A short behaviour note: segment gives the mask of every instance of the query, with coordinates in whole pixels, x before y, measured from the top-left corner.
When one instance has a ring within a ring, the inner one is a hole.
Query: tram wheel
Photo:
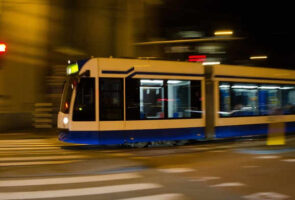
[[[148,144],[148,142],[136,142],[138,143],[134,143],[132,146],[136,148],[143,148],[147,146]]]
[[[186,140],[180,140],[176,141],[176,145],[178,146],[181,146],[186,144],[190,141]]]

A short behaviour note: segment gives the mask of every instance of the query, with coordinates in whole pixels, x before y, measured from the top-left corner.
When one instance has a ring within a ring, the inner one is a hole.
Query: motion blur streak
[[[36,122],[39,127],[54,127],[56,123],[55,115],[60,99],[63,82],[66,74],[65,67],[67,60],[75,60],[87,58],[95,55],[99,56],[134,57],[134,46],[129,45],[135,43],[135,36],[143,34],[143,23],[137,23],[143,20],[144,12],[144,2],[133,0],[124,1],[110,0],[93,1],[91,0],[80,1],[74,0],[0,0],[0,41],[9,46],[9,52],[0,55],[0,131],[2,131],[31,128],[33,126],[37,127]],[[40,113],[34,109],[37,103],[52,103],[51,111]],[[1,42],[0,51],[4,51],[5,47]],[[45,120],[52,125],[45,125]]]

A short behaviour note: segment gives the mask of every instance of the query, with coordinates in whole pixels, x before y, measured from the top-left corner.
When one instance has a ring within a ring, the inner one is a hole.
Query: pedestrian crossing
[[[15,176],[11,177],[8,175],[0,178],[0,200],[17,199],[49,199],[74,198],[79,199],[91,197],[95,199],[146,200],[151,200],[155,199],[160,200],[173,200],[188,199],[182,194],[173,192],[167,192],[167,188],[161,184],[149,180],[145,181],[145,176],[137,172],[118,172],[106,174],[101,174],[92,170],[92,173],[68,173],[52,174],[36,173],[33,177],[23,176]],[[93,158],[90,154],[77,150],[62,148],[65,144],[57,141],[37,139],[21,140],[0,140],[0,154],[3,155],[0,159],[0,170],[4,167],[20,167],[19,170],[26,166],[36,166],[49,165],[47,166],[66,164],[83,161],[84,163]],[[113,154],[117,157],[125,156],[127,155],[117,155],[120,151],[107,150],[101,154]],[[40,169],[39,167],[32,169]]]
[[[136,199],[143,200],[152,199],[165,200],[176,200],[187,199],[183,194],[177,193],[160,193],[164,186],[158,183],[149,182],[145,182],[143,176],[136,172],[131,173],[103,174],[80,176],[53,177],[26,179],[16,179],[0,180],[0,200],[17,199],[35,199],[58,198],[70,197],[85,198],[87,199],[87,196],[95,196],[95,199],[109,199],[132,200]],[[48,189],[50,185],[55,185],[57,189],[52,188]],[[144,191],[145,195],[140,196]],[[89,183],[93,183],[95,185],[89,185]]]
[[[72,163],[81,161],[82,160],[89,159],[89,156],[81,154],[81,152],[74,151],[62,149],[63,143],[59,143],[57,140],[47,139],[20,139],[18,140],[0,140],[0,152],[1,156],[0,161],[0,170],[2,166],[3,167],[24,166],[49,165],[55,165]]]

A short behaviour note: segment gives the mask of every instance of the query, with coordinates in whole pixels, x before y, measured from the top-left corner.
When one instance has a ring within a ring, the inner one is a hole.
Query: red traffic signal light
[[[6,51],[6,46],[7,48],[6,44],[2,43],[0,43],[0,53],[5,53]]]

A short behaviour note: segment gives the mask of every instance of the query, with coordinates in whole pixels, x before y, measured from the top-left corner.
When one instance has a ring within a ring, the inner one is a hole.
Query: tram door
[[[95,92],[96,90],[96,79],[93,77],[84,77],[80,79],[73,96],[74,99],[72,99],[73,104],[72,115],[71,129],[75,131],[79,131],[79,130],[83,131],[87,130],[88,131],[95,131],[98,129],[97,118],[97,114],[96,110],[97,106],[97,96]]]
[[[99,123],[100,131],[112,131],[123,130],[125,129],[124,114],[124,83],[123,78],[99,78]],[[106,140],[106,138],[103,139]]]

